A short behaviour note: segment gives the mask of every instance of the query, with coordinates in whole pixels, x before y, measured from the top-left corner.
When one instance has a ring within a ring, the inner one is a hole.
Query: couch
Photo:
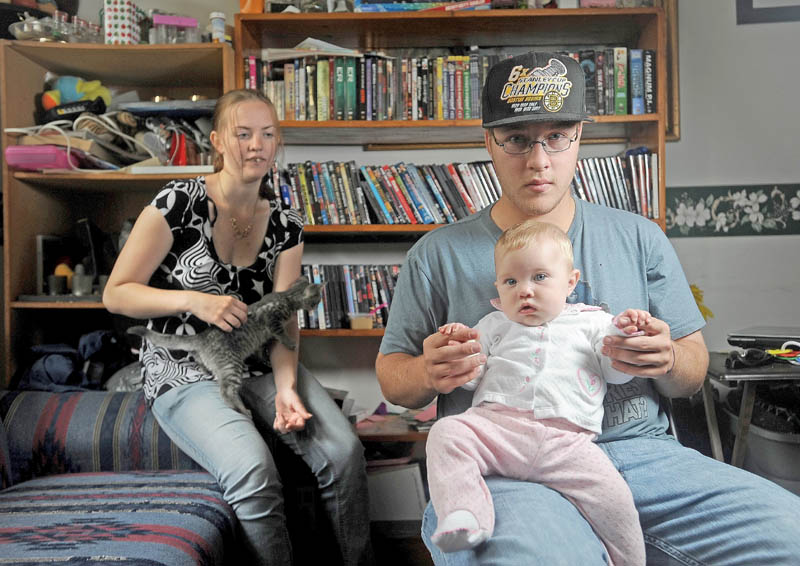
[[[159,428],[140,391],[124,393],[86,390],[76,392],[0,391],[0,563],[61,565],[72,564],[148,566],[179,566],[236,564],[236,519],[214,478],[178,449]]]
[[[140,390],[126,392],[87,390],[61,392],[0,390],[0,564],[61,566],[67,564],[147,566],[246,565],[236,540],[237,521],[214,478],[185,454],[161,431]],[[261,431],[276,460],[282,479],[287,522],[293,547],[294,563],[339,566],[338,551],[314,478],[308,467],[268,430]]]

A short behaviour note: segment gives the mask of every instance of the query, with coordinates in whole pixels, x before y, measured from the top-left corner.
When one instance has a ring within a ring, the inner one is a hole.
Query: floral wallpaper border
[[[687,187],[668,187],[666,195],[666,232],[669,237],[731,236],[750,235],[785,235],[800,234],[800,184],[770,184],[766,185]]]

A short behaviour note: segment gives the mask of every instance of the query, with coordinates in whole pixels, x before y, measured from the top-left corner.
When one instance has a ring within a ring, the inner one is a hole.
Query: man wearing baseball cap
[[[505,229],[532,218],[554,224],[567,233],[574,247],[574,265],[582,277],[569,301],[601,306],[614,313],[630,307],[651,312],[655,322],[644,337],[606,336],[602,353],[613,359],[615,368],[638,377],[624,385],[609,385],[605,399],[603,431],[597,440],[624,477],[632,491],[644,533],[649,564],[690,565],[795,565],[800,554],[800,499],[772,482],[706,457],[679,444],[667,431],[668,423],[661,397],[686,397],[698,391],[704,380],[709,358],[701,331],[704,325],[675,252],[659,226],[639,215],[578,200],[571,193],[584,122],[591,121],[585,111],[584,76],[580,65],[570,57],[554,53],[532,52],[500,61],[490,69],[482,94],[484,141],[503,191],[499,201],[456,223],[439,228],[419,240],[409,251],[395,290],[389,320],[375,367],[386,400],[415,409],[437,399],[438,416],[460,413],[470,407],[473,392],[460,387],[474,378],[486,360],[472,328],[445,337],[437,328],[450,321],[472,326],[492,309],[489,301],[495,297],[493,255],[495,243]],[[437,565],[497,564],[590,566],[608,564],[604,547],[577,509],[557,492],[538,484],[497,477],[486,479],[496,512],[494,535],[475,549],[445,554],[429,541],[438,520],[429,504],[423,520],[423,537]]]

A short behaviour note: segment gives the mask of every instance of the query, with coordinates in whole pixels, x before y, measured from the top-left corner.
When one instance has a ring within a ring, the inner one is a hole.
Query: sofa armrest
[[[48,475],[63,473],[179,469],[203,469],[171,442],[158,425],[141,392],[82,391],[78,392],[0,391],[0,418],[5,422],[13,483]]]
[[[10,486],[12,481],[12,475],[11,464],[5,427],[1,418],[0,419],[0,490]]]

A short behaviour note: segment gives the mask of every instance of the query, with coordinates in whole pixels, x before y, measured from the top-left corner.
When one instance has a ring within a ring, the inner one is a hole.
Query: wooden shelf
[[[56,172],[52,173],[16,172],[12,174],[15,179],[37,187],[74,190],[75,191],[116,193],[122,191],[141,191],[145,192],[159,189],[168,182],[175,179],[190,178],[195,177],[199,174],[132,174],[115,172],[87,173]]]
[[[403,120],[381,121],[310,121],[284,120],[281,124],[284,143],[288,145],[359,145],[374,144],[389,145],[408,144],[419,145],[423,139],[425,145],[469,143],[477,147],[483,145],[484,133],[480,120],[421,120],[409,121]],[[628,125],[656,122],[660,119],[657,114],[640,115],[596,116],[592,125],[586,128],[582,143],[608,143],[606,138],[613,137],[622,140],[626,138]]]
[[[307,225],[303,228],[306,234],[322,235],[349,234],[372,234],[379,235],[404,234],[421,235],[442,226],[441,224],[384,224],[352,225],[341,224],[337,225]]]
[[[3,161],[1,174],[4,203],[4,298],[3,326],[5,338],[0,355],[6,381],[15,374],[21,356],[32,344],[68,341],[100,324],[109,323],[108,313],[100,301],[18,301],[18,297],[32,293],[36,287],[36,236],[40,234],[73,235],[78,219],[87,218],[109,235],[118,232],[126,220],[136,217],[156,192],[169,180],[194,175],[133,175],[116,172],[86,173],[61,172],[48,174],[13,171]],[[42,91],[46,72],[95,80],[118,93],[133,93],[141,100],[149,100],[156,94],[176,99],[187,99],[194,94],[214,99],[235,86],[234,50],[228,44],[127,45],[63,44],[0,40],[0,63],[2,74],[0,85],[0,121],[4,128],[27,128],[34,124],[35,96]],[[16,142],[17,135],[2,135],[2,150]]]
[[[137,89],[145,87],[169,88],[175,86],[209,87],[221,92],[233,88],[232,79],[226,71],[233,61],[233,53],[229,46],[222,44],[135,45],[71,44],[58,44],[3,40],[17,54],[23,57],[30,63],[37,64],[59,75],[73,75],[88,79],[100,78],[105,86],[129,85]]]
[[[334,337],[382,337],[384,334],[384,329],[380,328],[375,328],[371,329],[363,329],[359,330],[353,329],[329,329],[325,330],[315,329],[302,329],[300,332],[301,336],[308,337],[323,337],[327,338]]]
[[[516,9],[445,12],[359,13],[235,14],[237,53],[252,54],[261,47],[279,47],[294,46],[309,36],[352,49],[375,50],[394,48],[453,46],[505,46],[516,45],[561,46],[567,44],[606,44],[616,42],[633,43],[661,9],[657,8],[634,8],[630,9]],[[237,66],[243,63],[237,59]]]
[[[22,310],[29,309],[34,310],[57,309],[64,309],[81,310],[86,309],[101,310],[105,310],[103,303],[99,301],[55,301],[12,301],[9,306],[13,309],[18,309]]]

